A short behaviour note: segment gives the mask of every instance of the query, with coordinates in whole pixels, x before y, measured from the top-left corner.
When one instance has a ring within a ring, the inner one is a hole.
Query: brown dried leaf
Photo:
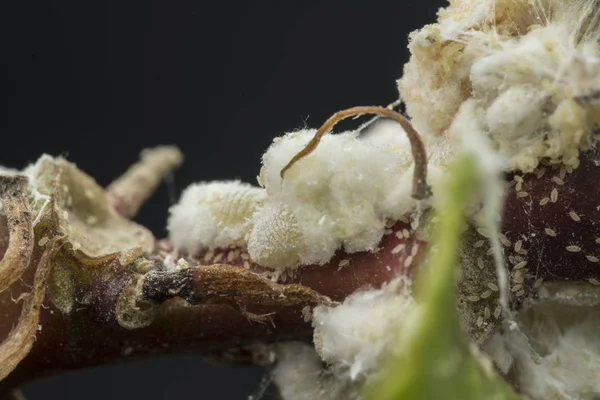
[[[45,297],[46,289],[46,284],[52,265],[52,260],[62,243],[62,238],[56,238],[49,243],[47,248],[42,255],[35,274],[32,291],[24,297],[22,311],[17,324],[11,331],[8,336],[0,345],[0,381],[4,379],[20,362],[29,352],[35,340],[36,334],[38,327],[40,309]]]
[[[56,234],[69,236],[65,250],[66,254],[78,264],[90,268],[97,268],[112,264],[119,267],[127,265],[134,259],[151,251],[154,245],[154,237],[147,229],[119,215],[109,202],[104,189],[97,184],[94,179],[78,169],[75,165],[61,158],[45,157],[39,160],[33,176],[37,190],[42,194],[53,197],[52,208],[52,229]]]
[[[4,291],[20,278],[27,268],[29,264],[34,244],[34,237],[32,223],[28,205],[27,190],[27,177],[15,175],[13,176],[0,176],[0,201],[2,204],[2,212],[5,216],[9,235],[8,244],[4,255],[0,261],[0,293]]]
[[[152,300],[162,301],[174,297],[180,297],[193,304],[200,304],[212,302],[216,299],[228,297],[243,299],[251,304],[264,305],[287,306],[303,303],[333,304],[330,299],[305,286],[297,284],[277,284],[253,272],[241,268],[223,264],[216,264],[208,266],[197,266],[174,271],[155,271],[148,273],[143,286],[144,295]]]

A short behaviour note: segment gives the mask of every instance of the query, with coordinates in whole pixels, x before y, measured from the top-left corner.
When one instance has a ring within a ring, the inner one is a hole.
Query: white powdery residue
[[[505,40],[474,63],[471,72],[471,80],[479,108],[485,115],[486,126],[492,139],[496,141],[500,152],[509,156],[511,168],[529,172],[536,168],[541,157],[559,158],[567,165],[578,165],[578,149],[587,147],[597,105],[576,103],[572,96],[583,95],[600,87],[599,45],[590,51],[591,42],[580,45],[574,42],[572,27],[556,22],[542,27],[534,28],[524,36]]]
[[[470,96],[468,80],[472,60],[475,55],[468,51],[465,43],[473,33],[480,29],[484,30],[493,25],[494,11],[499,3],[507,3],[495,0],[455,0],[446,8],[440,9],[438,23],[426,25],[422,28],[410,34],[409,49],[411,53],[411,59],[404,67],[403,76],[398,81],[398,89],[414,125],[421,134],[443,134],[450,124],[461,103]]]
[[[214,248],[245,244],[245,236],[250,228],[250,218],[257,207],[263,202],[266,195],[263,189],[236,181],[221,181],[217,182],[192,184],[185,189],[178,203],[171,208],[168,223],[169,238],[177,248],[193,253],[205,248],[213,249]]]
[[[19,171],[15,169],[9,168],[2,166],[0,166],[0,175],[11,176],[15,175],[19,173]]]
[[[449,136],[457,138],[461,143],[461,151],[473,156],[477,164],[481,188],[478,196],[482,201],[483,207],[474,218],[477,223],[489,233],[489,239],[493,254],[498,282],[500,301],[504,314],[508,318],[510,313],[508,301],[509,292],[508,279],[508,273],[499,235],[500,231],[501,216],[505,195],[503,171],[506,167],[506,159],[493,150],[481,127],[475,100],[469,99],[463,103],[449,130]],[[437,208],[442,209],[443,205],[441,203]]]
[[[370,127],[360,133],[359,140],[364,141],[373,146],[379,146],[394,152],[398,158],[401,165],[414,165],[413,155],[410,151],[410,142],[406,133],[399,124],[395,121],[387,119],[381,119],[371,124]],[[437,168],[447,166],[455,153],[457,141],[452,138],[430,135],[425,132],[419,132],[420,138],[424,145],[429,161],[428,168],[435,172],[427,171],[434,176]],[[407,178],[412,179],[412,172],[409,174],[405,174]],[[433,178],[429,176],[430,180],[436,181],[435,175]]]
[[[356,400],[362,398],[359,390],[346,379],[325,369],[313,347],[304,343],[294,342],[277,344],[277,363],[273,370],[273,377],[283,400],[337,400],[341,399]]]
[[[359,140],[366,142],[374,146],[388,146],[392,149],[394,149],[406,155],[407,159],[404,161],[407,163],[412,163],[412,158],[409,153],[405,153],[405,151],[410,145],[409,139],[402,127],[394,120],[380,118],[372,123],[369,127],[361,131],[360,135],[358,136]]]
[[[54,175],[53,176],[54,168],[48,168],[48,164],[54,165],[57,162],[55,158],[47,154],[43,154],[35,163],[29,165],[23,170],[23,174],[28,177],[28,191],[30,198],[31,206],[34,213],[35,217],[32,223],[34,227],[39,223],[46,208],[50,203],[50,191],[43,192],[41,188],[46,187],[51,187],[50,182]]]
[[[581,305],[562,306],[557,302],[559,296],[545,304],[541,303],[524,313],[518,326],[509,327],[494,337],[484,350],[491,356],[502,371],[506,373],[512,369],[521,392],[534,400],[558,399],[565,400],[589,400],[598,398],[600,394],[600,339],[598,335],[600,328],[600,307]]]
[[[485,121],[492,136],[502,136],[507,140],[515,140],[528,135],[535,131],[541,124],[543,119],[544,93],[540,90],[530,85],[525,84],[511,87],[500,94],[490,105],[485,115]]]
[[[166,256],[163,261],[163,267],[168,271],[173,271],[177,269],[176,266],[177,265],[175,259],[172,255],[171,256],[170,254]]]
[[[264,266],[286,268],[302,265],[326,263],[340,247],[347,252],[368,251],[375,249],[383,236],[386,220],[396,220],[415,209],[417,202],[410,196],[412,189],[412,159],[409,143],[402,137],[406,134],[400,129],[396,139],[388,133],[384,133],[385,140],[380,140],[376,132],[362,140],[356,131],[324,136],[316,149],[287,170],[283,181],[280,176],[280,171],[295,155],[301,151],[315,134],[315,130],[303,130],[287,134],[269,148],[263,157],[262,180],[269,195],[265,206],[254,214],[253,221],[254,228],[249,236],[249,252],[252,259]],[[278,242],[292,243],[285,239],[286,235],[293,239],[294,254],[287,254],[285,265],[278,265],[269,260],[282,258],[272,252],[283,251],[289,252],[290,246],[282,246]],[[433,165],[430,169],[429,182],[435,187],[440,178],[437,169]],[[282,234],[286,229],[293,233]]]
[[[600,121],[600,103],[593,96],[600,88],[600,67],[599,20],[596,0],[540,0],[535,2],[524,0],[456,0],[439,12],[438,22],[427,26],[411,34],[411,60],[405,65],[404,75],[399,81],[399,90],[415,126],[422,131],[445,136],[460,107],[466,101],[475,100],[477,105],[477,117],[498,150],[508,161],[508,169],[529,172],[536,168],[541,158],[550,157],[573,167],[578,165],[579,150],[589,148],[592,130]]]
[[[471,81],[477,97],[481,99],[492,99],[505,90],[522,85],[530,85],[524,90],[530,90],[539,88],[542,82],[550,80],[550,84],[556,77],[562,64],[573,56],[574,49],[569,36],[569,31],[565,26],[552,24],[544,27],[533,28],[527,35],[503,40],[497,41],[493,47],[487,49],[473,64],[471,70]],[[492,38],[488,36],[486,41],[491,42]],[[482,35],[481,42],[485,41]],[[523,104],[519,99],[519,104]]]
[[[163,266],[166,271],[171,272],[177,271],[189,268],[189,264],[188,263],[185,259],[181,258],[180,257],[177,261],[172,255],[169,254],[164,258],[163,262]]]
[[[483,25],[494,23],[492,19],[497,5],[501,6],[502,1],[494,0],[464,0],[462,1],[453,1],[451,6],[446,9],[441,9],[439,13],[442,21],[439,26],[442,37],[458,40],[467,32]]]
[[[7,219],[5,214],[3,210],[3,203],[1,199],[0,201],[0,243],[4,244],[8,243],[10,236],[9,230],[7,224]],[[4,255],[0,255],[1,258]]]
[[[406,331],[407,323],[411,319],[416,306],[405,281],[400,279],[396,280],[378,290],[367,290],[357,292],[346,298],[343,304],[334,308],[319,306],[313,310],[313,322],[316,348],[323,360],[342,373],[344,373],[352,380],[365,377],[377,371],[381,366],[382,359],[390,353],[397,351],[401,341],[398,337]]]

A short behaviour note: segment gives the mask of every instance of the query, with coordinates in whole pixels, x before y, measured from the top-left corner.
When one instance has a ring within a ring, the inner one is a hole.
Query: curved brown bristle
[[[424,145],[418,133],[409,121],[402,115],[388,108],[373,106],[359,106],[340,111],[331,116],[317,131],[314,136],[304,149],[295,155],[290,161],[280,172],[280,175],[283,180],[286,171],[301,159],[313,152],[317,147],[322,137],[328,132],[340,121],[347,118],[367,114],[375,114],[392,119],[400,124],[408,136],[415,164],[413,179],[412,197],[416,199],[427,199],[431,194],[431,189],[427,183],[427,156]]]

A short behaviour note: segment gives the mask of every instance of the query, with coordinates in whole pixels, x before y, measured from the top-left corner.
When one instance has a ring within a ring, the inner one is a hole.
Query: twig
[[[15,389],[17,390],[13,390],[7,397],[6,400],[28,400],[20,389]]]
[[[313,152],[317,147],[322,137],[328,132],[340,121],[349,117],[365,114],[375,114],[392,119],[400,124],[407,134],[411,144],[411,149],[415,162],[413,181],[412,197],[416,199],[427,199],[431,194],[431,190],[426,181],[427,175],[427,155],[423,144],[418,133],[407,119],[400,114],[396,112],[386,108],[374,106],[360,106],[337,112],[324,123],[317,131],[315,135],[302,151],[296,154],[288,164],[281,170],[280,175],[283,180],[285,172],[301,159]]]
[[[173,146],[160,146],[155,148],[142,151],[140,161],[132,166],[128,171],[108,186],[107,193],[110,201],[118,212],[125,217],[130,218],[136,215],[141,206],[154,191],[164,177],[171,171],[179,166],[183,162],[183,157],[179,149]]]

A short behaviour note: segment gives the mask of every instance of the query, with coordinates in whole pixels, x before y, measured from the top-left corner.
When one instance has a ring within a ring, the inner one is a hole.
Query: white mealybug
[[[252,229],[248,238],[248,251],[254,261],[264,266],[277,269],[294,268],[301,265],[324,264],[330,260],[338,249],[351,253],[376,249],[386,229],[386,222],[390,220],[396,221],[414,211],[418,203],[412,196],[414,167],[410,145],[402,128],[398,124],[392,136],[389,124],[374,124],[368,137],[364,139],[355,131],[323,136],[318,146],[308,155],[292,166],[282,180],[281,172],[294,156],[301,152],[315,135],[316,130],[303,130],[287,134],[272,144],[263,157],[263,166],[260,177],[269,196],[264,205],[258,209],[252,218]],[[428,180],[435,188],[443,173],[431,160],[428,166]],[[376,136],[380,125],[385,132],[386,141],[379,141]]]
[[[248,252],[252,260],[263,266],[271,268],[287,268],[296,266],[299,262],[299,249],[304,246],[303,236],[299,229],[297,221],[292,213],[284,208],[279,208],[271,204],[267,204],[259,210],[254,216],[253,228],[248,238]]]
[[[224,182],[196,183],[186,188],[177,204],[171,208],[168,223],[169,238],[177,248],[193,253],[205,248],[212,249],[221,247],[240,246],[245,246],[245,237],[251,229],[251,218],[255,210],[266,200],[266,192],[262,189],[237,181],[222,181]]]

